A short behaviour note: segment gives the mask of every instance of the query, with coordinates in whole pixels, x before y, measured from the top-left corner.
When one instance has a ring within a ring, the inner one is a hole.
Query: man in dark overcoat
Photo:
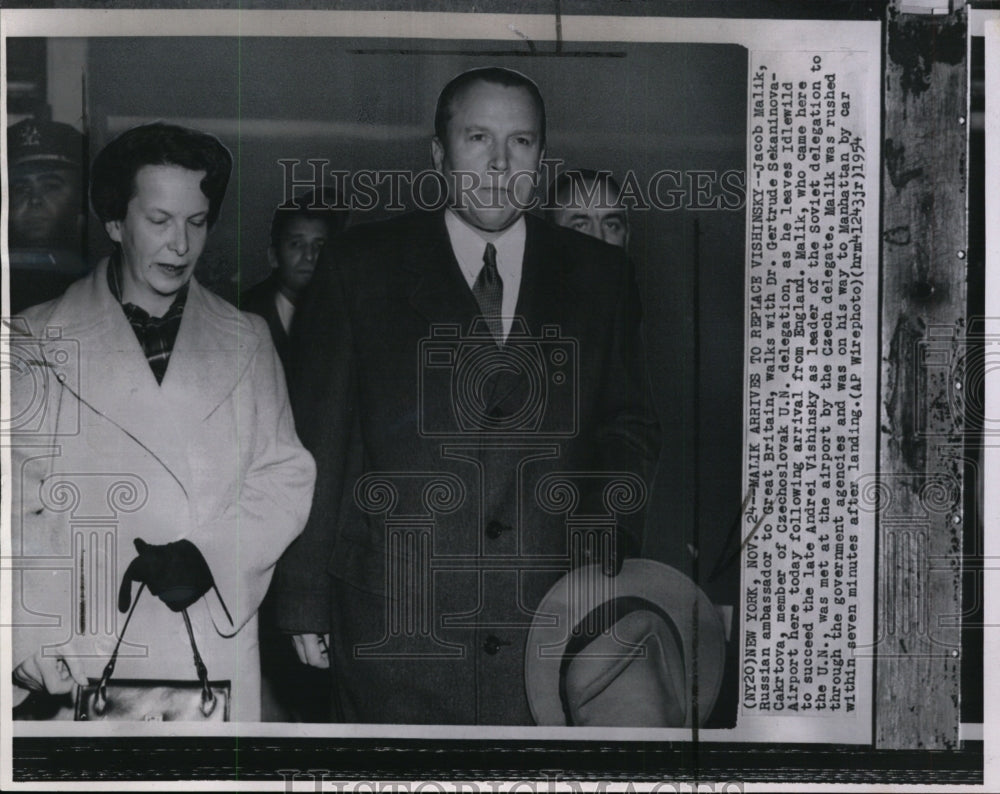
[[[447,186],[450,206],[440,211],[412,213],[348,230],[322,265],[295,327],[290,380],[299,434],[318,462],[318,485],[307,530],[278,566],[279,621],[306,662],[333,668],[333,720],[345,722],[532,725],[523,677],[525,640],[539,602],[553,583],[575,565],[597,562],[613,574],[625,554],[640,548],[645,497],[658,453],[658,426],[650,404],[640,331],[640,302],[634,275],[623,250],[527,215],[545,145],[545,108],[537,85],[519,72],[493,67],[468,71],[452,80],[439,96],[432,147],[433,163]]]

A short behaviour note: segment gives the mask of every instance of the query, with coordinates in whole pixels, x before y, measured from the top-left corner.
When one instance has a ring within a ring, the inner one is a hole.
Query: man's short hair
[[[616,203],[621,191],[621,185],[610,171],[599,171],[591,169],[573,169],[560,172],[548,186],[546,200],[543,210],[550,215],[569,206],[565,202],[566,197],[581,198],[592,191],[595,183],[606,190],[606,201]]]
[[[441,143],[447,145],[447,127],[452,115],[452,105],[461,94],[475,83],[482,82],[508,87],[520,87],[528,91],[536,105],[540,119],[540,143],[544,148],[546,137],[546,124],[544,100],[536,83],[522,73],[503,67],[480,67],[461,73],[445,85],[438,97],[434,123],[436,136]]]
[[[292,221],[298,218],[322,221],[327,226],[328,235],[332,236],[346,227],[349,215],[347,207],[339,204],[336,191],[331,188],[324,188],[319,196],[320,204],[315,206],[317,199],[314,189],[281,204],[276,208],[272,217],[270,232],[270,244],[272,248],[277,249],[286,230]]]
[[[135,176],[142,167],[159,165],[178,166],[189,170],[207,172],[200,184],[201,190],[209,201],[207,224],[212,227],[218,217],[232,169],[232,154],[216,137],[206,133],[162,122],[155,122],[128,130],[106,145],[96,157],[91,170],[91,205],[102,223],[125,219],[128,204],[135,192]]]

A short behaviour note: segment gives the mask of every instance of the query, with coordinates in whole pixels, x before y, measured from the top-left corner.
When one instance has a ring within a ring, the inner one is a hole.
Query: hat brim
[[[700,723],[707,719],[714,706],[721,688],[725,661],[725,630],[718,612],[701,589],[688,577],[670,566],[649,559],[627,559],[617,578],[603,576],[598,565],[576,568],[556,582],[539,604],[526,643],[524,674],[529,707],[536,724],[554,726],[567,725],[560,689],[560,674],[563,658],[574,628],[597,608],[613,599],[630,598],[645,600],[659,607],[674,623],[681,640],[685,666],[686,727],[691,727],[696,712]]]
[[[69,169],[80,169],[81,165],[79,161],[75,161],[63,156],[55,154],[39,154],[21,157],[10,162],[10,169],[31,169],[40,170],[48,168]]]

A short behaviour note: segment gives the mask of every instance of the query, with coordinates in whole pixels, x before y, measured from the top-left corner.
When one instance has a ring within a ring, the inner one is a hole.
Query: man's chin
[[[55,223],[34,223],[24,227],[11,235],[11,245],[22,247],[43,247],[48,245],[59,236],[59,230]]]
[[[491,233],[502,232],[516,222],[523,215],[519,210],[509,209],[494,211],[466,211],[457,213],[462,220],[470,226],[480,231]]]

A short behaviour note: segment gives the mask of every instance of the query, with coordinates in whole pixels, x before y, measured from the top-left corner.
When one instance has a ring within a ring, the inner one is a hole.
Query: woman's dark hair
[[[209,200],[208,225],[212,226],[218,218],[232,168],[232,154],[215,136],[161,121],[129,129],[106,145],[95,158],[91,168],[90,199],[94,211],[102,223],[124,219],[127,213],[127,206],[135,191],[135,176],[142,167],[152,165],[170,165],[207,173],[200,183],[201,191]]]

